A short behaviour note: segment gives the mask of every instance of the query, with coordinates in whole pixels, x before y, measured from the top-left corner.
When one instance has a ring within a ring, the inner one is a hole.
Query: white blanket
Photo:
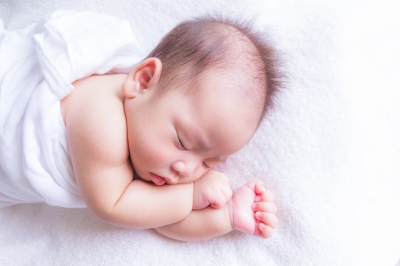
[[[96,11],[129,20],[140,43],[147,54],[164,34],[180,21],[208,11],[214,11],[236,17],[252,18],[256,14],[255,24],[257,28],[269,31],[271,38],[283,54],[288,79],[285,88],[275,99],[276,107],[266,118],[251,142],[219,169],[227,174],[234,189],[254,178],[261,178],[276,195],[280,222],[274,236],[268,240],[262,240],[237,232],[212,240],[195,243],[181,243],[161,236],[152,230],[134,230],[114,227],[98,221],[85,209],[66,209],[39,204],[11,206],[0,210],[0,265],[258,265],[395,265],[400,257],[400,107],[400,58],[399,7],[396,2],[336,1],[329,4],[321,1],[280,1],[264,0],[242,1],[204,1],[86,0],[25,1],[21,0],[1,0],[0,15],[7,30],[25,27],[59,8]]]
[[[46,17],[39,22],[21,30],[0,32],[0,103],[0,208],[18,203],[33,203],[44,202],[50,205],[70,208],[85,207],[74,177],[64,123],[60,109],[60,101],[73,90],[72,82],[91,75],[111,72],[126,73],[144,57],[135,39],[128,21],[118,19],[95,12],[82,12],[59,10]]]

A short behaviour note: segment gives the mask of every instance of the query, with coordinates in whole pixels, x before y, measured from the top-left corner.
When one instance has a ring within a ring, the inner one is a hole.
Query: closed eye
[[[206,168],[212,168],[210,167],[209,167],[204,161],[203,164]]]
[[[187,149],[183,144],[178,135],[177,136],[179,145],[182,150],[187,150]]]

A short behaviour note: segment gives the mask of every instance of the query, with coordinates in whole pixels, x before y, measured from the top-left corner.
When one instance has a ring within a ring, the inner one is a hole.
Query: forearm
[[[168,186],[158,186],[139,180],[133,180],[127,187],[116,203],[105,211],[103,210],[97,213],[100,219],[112,224],[125,227],[136,228],[153,228],[177,222],[185,218],[191,212],[193,201],[193,183]]]
[[[183,241],[197,241],[204,240],[220,236],[228,233],[233,230],[230,216],[231,200],[224,207],[217,209],[209,207],[199,210],[194,210],[184,219],[178,222],[154,229],[160,233],[168,237]]]

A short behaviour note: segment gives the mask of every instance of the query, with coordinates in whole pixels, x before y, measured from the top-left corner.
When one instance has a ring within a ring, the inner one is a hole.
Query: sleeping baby
[[[209,239],[237,230],[265,238],[270,237],[277,225],[276,208],[272,192],[266,189],[260,180],[254,180],[242,186],[233,194],[225,175],[212,169],[247,144],[257,129],[264,114],[271,104],[271,97],[279,85],[279,77],[274,50],[247,26],[239,23],[206,17],[183,22],[169,32],[144,60],[140,60],[140,49],[133,36],[128,22],[90,12],[57,11],[42,21],[20,31],[0,31],[0,207],[23,203],[45,202],[50,205],[66,207],[87,207],[100,220],[119,226],[134,228],[153,228],[167,237],[185,241]]]

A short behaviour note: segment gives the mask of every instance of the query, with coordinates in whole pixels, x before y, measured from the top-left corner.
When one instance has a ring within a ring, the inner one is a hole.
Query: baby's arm
[[[133,172],[129,157],[126,122],[120,93],[120,89],[111,90],[107,88],[118,87],[113,83],[108,84],[109,78],[101,76],[94,76],[75,82],[76,89],[62,101],[63,106],[68,106],[67,111],[63,111],[66,123],[68,144],[76,180],[82,196],[89,209],[100,219],[116,225],[135,228],[152,228],[176,222],[183,219],[191,212],[193,203],[193,184],[187,184],[171,186],[158,186],[139,180],[133,180]]]
[[[276,206],[273,201],[274,197],[271,191],[265,189],[261,181],[257,180],[248,183],[237,190],[230,201],[226,205],[219,209],[210,207],[200,210],[193,210],[186,218],[179,222],[161,227],[155,230],[168,237],[184,241],[194,241],[203,240],[223,235],[235,230],[239,230],[259,237],[267,238],[271,236],[278,222],[275,215],[277,211]]]
[[[226,234],[232,231],[233,229],[229,215],[230,215],[229,208],[229,203],[223,207],[218,209],[209,207],[199,210],[194,210],[184,219],[176,223],[157,228],[155,230],[164,235],[171,238],[183,241],[197,241],[209,239]]]
[[[70,149],[73,156],[74,168],[76,179],[83,198],[89,209],[100,219],[106,222],[120,226],[135,228],[152,228],[176,222],[184,218],[190,213],[193,203],[193,183],[171,186],[157,186],[141,180],[133,180],[133,173],[132,168],[128,161],[119,165],[113,166],[107,158],[103,158],[102,153],[94,154],[95,148],[89,149],[84,145],[78,147],[72,143]],[[118,156],[110,151],[107,156],[113,157]],[[79,142],[77,137],[71,142]]]
[[[203,209],[208,206],[215,208],[220,208],[226,205],[227,202],[231,199],[232,195],[232,191],[227,178],[224,174],[213,170],[209,170],[200,178],[194,182],[193,201],[193,210]]]

